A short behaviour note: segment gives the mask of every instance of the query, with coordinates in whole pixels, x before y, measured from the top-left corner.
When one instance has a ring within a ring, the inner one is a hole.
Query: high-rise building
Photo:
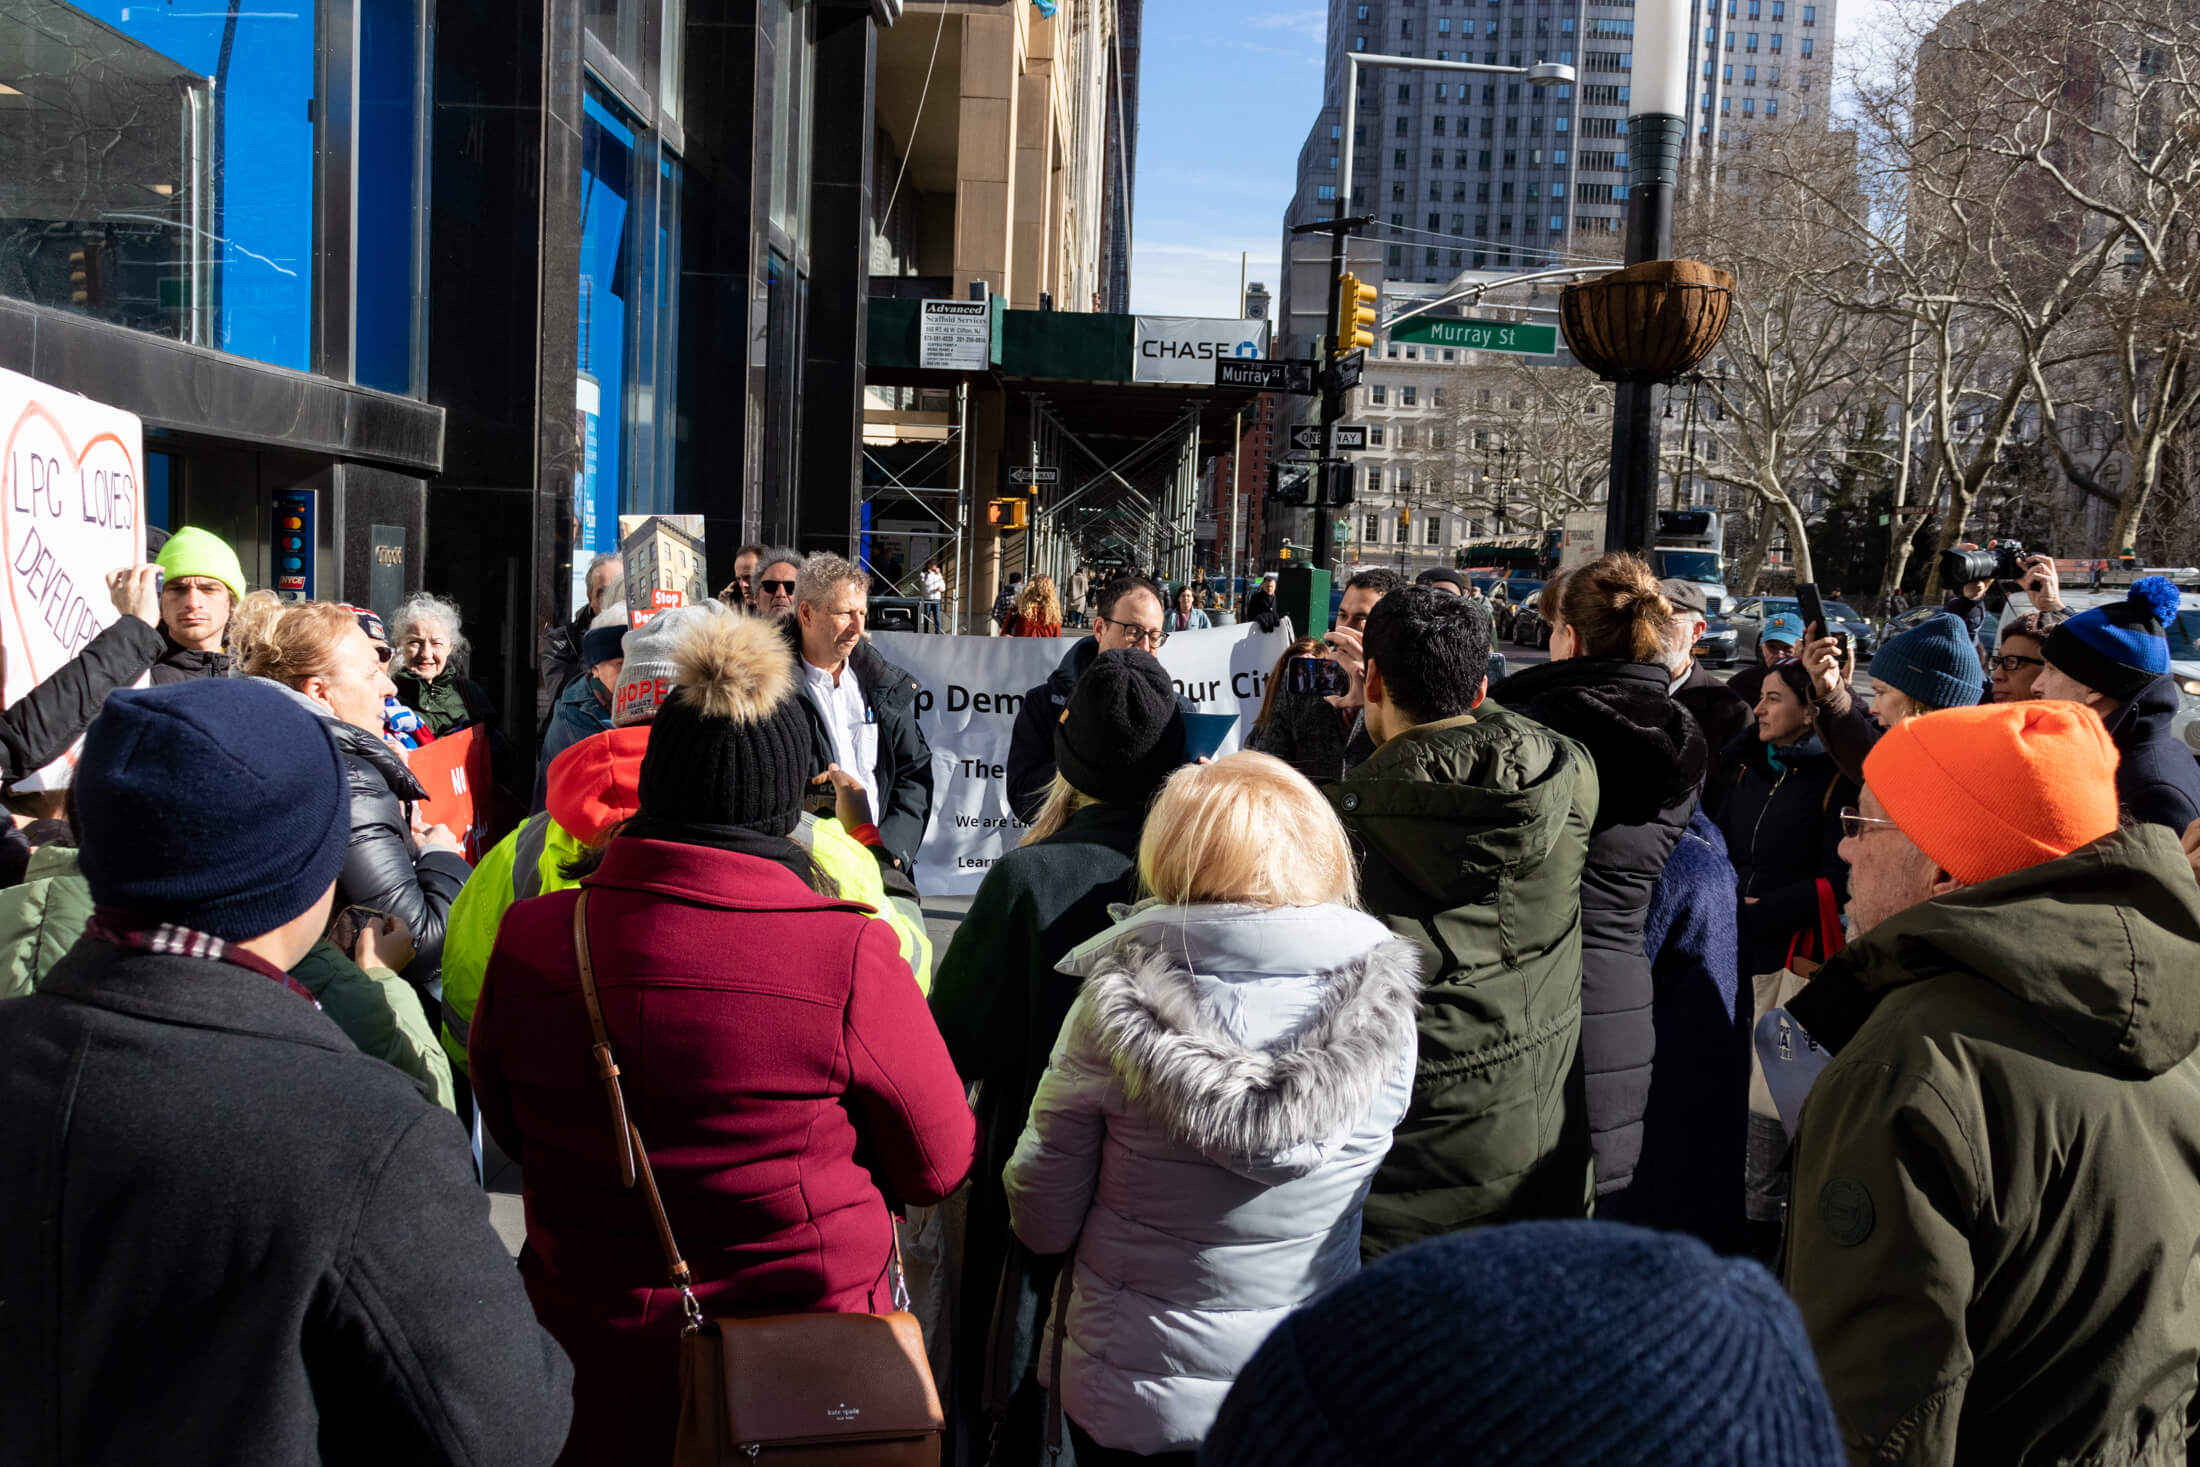
[[[1295,196],[1286,214],[1279,328],[1283,354],[1302,354],[1323,330],[1331,279],[1327,238],[1290,235],[1289,226],[1344,213],[1373,215],[1377,223],[1352,246],[1352,265],[1364,280],[1442,284],[1468,272],[1512,273],[1618,253],[1626,206],[1634,0],[1330,0],[1322,105],[1299,155]],[[1702,0],[1691,34],[1692,125],[1702,144],[1716,144],[1756,126],[1824,116],[1836,0]],[[1354,169],[1349,198],[1339,198],[1346,55],[1356,52],[1522,67],[1545,61],[1574,66],[1576,82],[1538,89],[1522,77],[1363,67],[1353,128]]]

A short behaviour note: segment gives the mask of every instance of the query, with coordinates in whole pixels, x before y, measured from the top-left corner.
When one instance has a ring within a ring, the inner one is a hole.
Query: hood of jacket
[[[1829,962],[1820,977],[1849,981],[1875,997],[1903,985],[1957,972],[1975,975],[2033,1008],[2052,1031],[2098,1060],[2140,1077],[2162,1074],[2200,1049],[2200,910],[2200,891],[2176,834],[2158,825],[2130,826],[2065,856],[1921,903],[1877,925]]]
[[[1413,728],[1389,741],[1326,793],[1359,842],[1444,908],[1479,900],[1490,891],[1500,873],[1538,869],[1564,838],[1577,799],[1598,795],[1595,767],[1580,746],[1554,729],[1485,700],[1473,713]]]
[[[1096,637],[1088,635],[1078,640],[1068,648],[1047,680],[1046,689],[1054,707],[1065,707],[1069,697],[1098,654],[1099,649]]]
[[[1490,698],[1568,736],[1586,749],[1597,767],[1602,794],[1594,828],[1649,823],[1700,793],[1710,759],[1707,741],[1690,712],[1673,698],[1670,672],[1663,666],[1598,658],[1573,658],[1524,668],[1490,691]]]
[[[597,733],[567,748],[554,759],[548,768],[546,810],[558,825],[588,848],[601,846],[616,825],[633,816],[639,809],[638,783],[640,766],[647,747],[650,725],[643,723]]]
[[[2171,737],[2170,726],[2180,706],[2179,690],[2173,677],[2166,673],[2153,679],[2120,707],[2105,726],[2119,751],[2127,754],[2133,749],[2152,742],[2178,743]]]
[[[426,791],[409,769],[400,754],[382,739],[337,718],[326,707],[294,689],[274,681],[263,679],[281,690],[301,706],[321,719],[342,753],[350,760],[367,765],[385,782],[392,793],[402,801],[413,802],[425,799]]]
[[[1373,917],[1341,905],[1275,909],[1219,904],[1172,906],[1150,901],[1125,909],[1118,925],[1070,952],[1057,969],[1085,981],[1086,1022],[1131,1099],[1153,1111],[1177,1138],[1238,1174],[1272,1181],[1302,1175],[1316,1168],[1367,1112],[1414,1051],[1420,977],[1417,953]]]

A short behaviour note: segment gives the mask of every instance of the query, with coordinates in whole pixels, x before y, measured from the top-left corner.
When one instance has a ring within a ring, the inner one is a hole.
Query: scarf
[[[320,1010],[321,1004],[307,987],[268,960],[211,934],[172,923],[162,923],[148,927],[116,908],[97,907],[84,935],[125,949],[208,960],[251,971],[282,985]]]

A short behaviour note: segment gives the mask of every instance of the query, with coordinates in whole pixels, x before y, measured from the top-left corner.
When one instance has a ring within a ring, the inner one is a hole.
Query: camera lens
[[[2013,577],[2018,573],[2013,570],[2004,572],[2001,568],[2002,555],[1992,550],[1951,550],[1943,551],[1940,561],[1940,578],[1943,586],[1953,589],[1969,582]]]

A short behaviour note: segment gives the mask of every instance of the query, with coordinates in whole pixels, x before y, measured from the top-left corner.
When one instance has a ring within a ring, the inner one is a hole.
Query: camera
[[[1952,588],[1971,582],[1997,580],[2022,580],[2025,572],[2021,562],[2028,553],[2020,541],[2013,539],[1997,539],[1989,542],[1988,548],[1971,550],[1953,549],[1942,552],[1940,563],[1940,580],[1943,585]]]
[[[1336,696],[1348,693],[1351,687],[1350,676],[1342,666],[1329,659],[1313,656],[1301,656],[1290,659],[1287,669],[1287,688],[1291,693],[1302,696]]]

